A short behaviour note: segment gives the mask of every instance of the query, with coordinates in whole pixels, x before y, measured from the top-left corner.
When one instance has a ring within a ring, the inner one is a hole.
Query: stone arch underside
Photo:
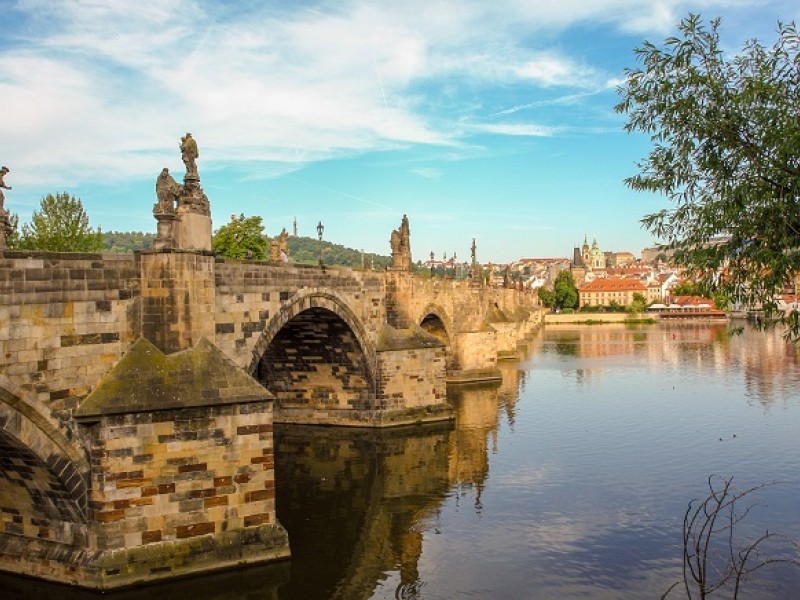
[[[56,442],[58,432],[47,431],[17,408],[22,403],[14,396],[0,387],[0,533],[76,545],[84,545],[86,533],[87,482],[80,463],[76,463],[67,451]]]
[[[363,328],[352,313],[341,300],[328,294],[318,294],[298,298],[277,315],[257,345],[255,368],[250,370],[262,384],[276,396],[278,408],[349,409],[368,409],[376,395],[375,358],[367,349]]]
[[[422,313],[422,315],[418,322],[421,328],[437,338],[445,344],[446,360],[446,368],[448,373],[457,368],[457,362],[453,348],[453,342],[451,334],[452,327],[446,314],[442,308],[435,305],[429,305]]]

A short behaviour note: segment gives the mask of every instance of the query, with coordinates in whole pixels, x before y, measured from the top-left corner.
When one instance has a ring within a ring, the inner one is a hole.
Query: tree
[[[564,270],[558,273],[554,286],[555,298],[555,305],[562,308],[575,308],[578,303],[578,294],[572,273],[568,270]]]
[[[703,296],[704,294],[697,284],[688,281],[684,281],[673,286],[672,293],[675,296]]]
[[[795,557],[800,545],[782,534],[768,531],[757,535],[753,540],[743,544],[738,543],[734,532],[756,505],[748,504],[742,507],[752,495],[778,482],[762,484],[740,491],[733,486],[733,477],[725,478],[712,475],[708,479],[709,495],[703,500],[695,499],[690,502],[684,516],[683,527],[683,579],[673,584],[660,598],[664,600],[673,591],[683,587],[686,597],[704,599],[717,590],[728,592],[733,599],[738,598],[744,581],[758,571],[781,564],[800,566],[800,561]]]
[[[212,251],[224,257],[235,259],[243,259],[249,257],[256,260],[264,260],[267,256],[267,249],[269,245],[269,240],[265,234],[261,216],[246,217],[242,214],[237,218],[232,218],[231,221],[220,227],[215,233],[212,239]]]
[[[556,298],[555,292],[542,286],[538,288],[538,297],[542,305],[547,308],[552,308],[555,306]]]
[[[642,294],[637,292],[633,294],[631,303],[628,307],[628,312],[634,314],[643,312],[647,306],[647,301]]]
[[[55,195],[49,194],[42,198],[39,211],[33,211],[30,224],[23,224],[18,247],[24,249],[32,249],[57,252],[101,252],[104,244],[102,231],[94,231],[89,225],[89,219],[81,201],[64,191]]]
[[[679,36],[667,38],[661,48],[647,41],[635,53],[643,68],[626,70],[626,81],[619,91],[622,97],[615,110],[628,114],[627,132],[639,131],[649,135],[654,148],[638,166],[640,172],[624,181],[634,190],[659,192],[667,196],[674,206],[644,217],[643,224],[664,242],[661,248],[675,250],[673,261],[691,270],[701,287],[711,293],[721,292],[733,301],[761,307],[772,315],[778,308],[774,297],[793,283],[800,266],[800,121],[796,116],[800,86],[800,41],[794,24],[778,24],[778,40],[769,48],[752,39],[738,56],[727,56],[721,49],[718,19],[705,26],[699,16],[691,15],[679,24]],[[792,337],[800,338],[800,315],[796,310],[782,317]]]
[[[131,253],[138,250],[143,250],[151,248],[155,239],[156,235],[152,233],[147,233],[136,231],[129,232],[111,231],[106,231],[104,234],[104,247],[105,251],[113,253]]]

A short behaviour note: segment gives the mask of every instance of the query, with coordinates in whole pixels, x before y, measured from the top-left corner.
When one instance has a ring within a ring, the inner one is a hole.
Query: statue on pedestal
[[[176,203],[183,189],[170,174],[168,168],[164,167],[157,179],[156,184],[156,193],[158,201],[154,206],[154,214],[174,214]]]
[[[201,186],[196,161],[199,156],[198,146],[190,132],[181,138],[180,148],[182,160],[186,168],[183,185],[179,185],[172,177],[167,168],[163,169],[156,182],[156,193],[158,201],[154,207],[154,215],[158,222],[158,234],[154,247],[158,249],[174,248],[183,250],[204,251],[211,251],[211,230],[210,203]]]
[[[157,236],[153,246],[156,249],[172,248],[176,246],[174,223],[176,219],[175,212],[175,206],[179,196],[182,192],[182,188],[169,173],[169,169],[165,167],[157,178],[156,187],[157,202],[152,209],[157,222]]]
[[[196,143],[191,133],[187,132],[185,136],[181,138],[180,150],[182,159],[186,167],[187,175],[198,175],[196,163],[196,160],[199,156],[199,151]]]
[[[5,184],[4,177],[10,170],[5,166],[0,167],[0,249],[6,248],[6,241],[13,233],[13,229],[9,215],[4,206],[5,195],[4,197],[3,189],[11,190],[13,188]]]
[[[410,237],[410,230],[407,216],[404,214],[399,228],[392,231],[390,242],[392,253],[392,263],[391,268],[394,270],[402,270],[406,271],[410,270],[411,262]]]
[[[278,237],[279,249],[279,257],[282,262],[288,262],[289,251],[288,246],[288,233],[284,227]]]

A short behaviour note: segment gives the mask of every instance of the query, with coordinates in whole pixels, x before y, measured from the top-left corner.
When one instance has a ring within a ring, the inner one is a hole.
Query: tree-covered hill
[[[309,264],[317,264],[319,260],[320,245],[323,251],[322,258],[324,264],[331,266],[344,266],[360,268],[362,264],[370,268],[381,270],[388,266],[391,261],[391,257],[370,253],[363,253],[359,250],[348,248],[342,245],[307,237],[297,237],[289,236],[288,241],[290,262]],[[119,253],[127,253],[151,248],[156,236],[152,233],[111,231],[103,232],[104,244],[104,252]],[[269,250],[267,246],[265,255],[269,256]]]
[[[353,249],[326,241],[321,241],[308,237],[297,237],[289,236],[288,241],[290,261],[307,264],[317,264],[320,256],[320,247],[322,247],[322,260],[325,265],[357,267],[365,266],[377,269],[383,269],[389,265],[391,261],[390,257],[366,252],[362,255],[362,251]]]
[[[152,233],[134,232],[125,232],[112,231],[108,232],[103,232],[104,244],[103,252],[118,253],[130,253],[139,250],[150,249],[156,236]]]

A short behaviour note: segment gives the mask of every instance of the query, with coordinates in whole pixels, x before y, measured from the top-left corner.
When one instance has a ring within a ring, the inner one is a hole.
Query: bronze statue
[[[181,192],[181,187],[169,173],[169,169],[165,167],[157,178],[156,185],[156,193],[158,201],[154,208],[154,213],[171,214],[175,212],[175,204]]]
[[[6,185],[3,179],[6,174],[10,171],[5,165],[0,168],[0,213],[5,212],[4,205],[4,194],[2,190],[5,189],[11,190],[12,187]]]
[[[197,171],[196,160],[199,156],[197,144],[192,135],[193,134],[187,132],[185,136],[181,138],[180,150],[182,159],[186,167],[187,175],[197,176],[198,172]]]

